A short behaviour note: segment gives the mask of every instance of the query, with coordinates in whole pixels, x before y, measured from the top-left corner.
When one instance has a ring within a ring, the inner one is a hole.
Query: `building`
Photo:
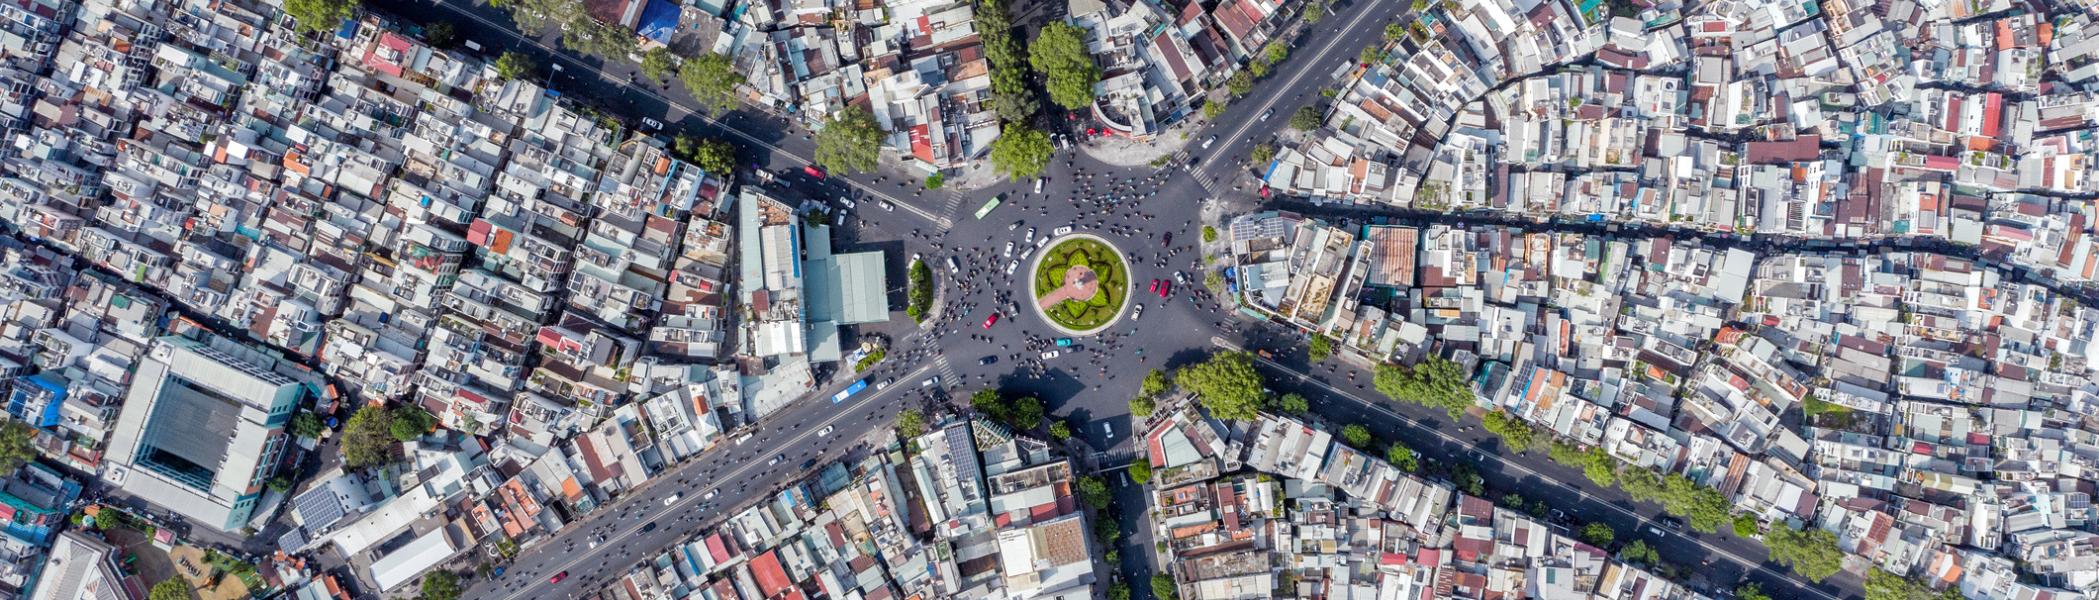
[[[75,530],[66,532],[59,537],[51,550],[48,564],[29,598],[33,600],[137,600],[147,597],[145,586],[134,576],[126,576],[118,564],[116,548],[91,534]]]
[[[265,491],[267,481],[276,473],[281,453],[290,439],[284,427],[309,392],[304,383],[274,369],[275,360],[222,339],[168,336],[156,339],[140,364],[113,433],[103,478],[111,484],[200,524],[227,532],[246,527]]]

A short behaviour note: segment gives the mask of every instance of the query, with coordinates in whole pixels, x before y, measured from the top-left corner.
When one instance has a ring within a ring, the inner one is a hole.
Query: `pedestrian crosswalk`
[[[944,352],[935,354],[934,362],[944,385],[953,385],[959,383],[956,372],[952,364],[945,356]]]
[[[952,221],[957,211],[963,202],[965,194],[958,190],[950,189],[945,192],[946,196],[940,215],[942,218]]]

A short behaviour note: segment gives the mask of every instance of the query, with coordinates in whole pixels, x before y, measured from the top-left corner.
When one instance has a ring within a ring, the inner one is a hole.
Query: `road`
[[[1198,210],[1206,200],[1236,206],[1254,206],[1242,160],[1255,143],[1276,134],[1296,108],[1323,101],[1318,91],[1341,61],[1375,39],[1404,2],[1342,6],[1297,42],[1298,53],[1224,113],[1212,148],[1190,147],[1192,167],[1174,170],[1116,168],[1067,151],[1049,168],[1043,194],[1012,184],[968,193],[919,191],[916,177],[896,172],[831,177],[820,181],[794,174],[781,180],[781,192],[815,198],[847,197],[888,199],[896,210],[859,209],[837,234],[840,252],[879,247],[899,257],[921,252],[936,264],[951,256],[964,266],[960,274],[939,273],[941,314],[920,334],[900,315],[887,326],[866,328],[899,340],[889,359],[867,377],[894,384],[837,408],[822,400],[804,400],[757,425],[758,440],[705,453],[522,553],[497,581],[476,582],[470,597],[566,598],[709,525],[699,515],[718,516],[759,496],[792,477],[806,459],[834,459],[907,405],[944,399],[937,388],[961,397],[984,386],[1042,398],[1053,415],[1076,423],[1079,437],[1097,451],[1129,451],[1134,437],[1127,404],[1146,370],[1196,362],[1212,350],[1211,337],[1270,348],[1301,344],[1302,338],[1277,326],[1250,325],[1182,285],[1166,300],[1146,292],[1150,279],[1171,279],[1177,271],[1200,281]],[[1641,534],[1656,507],[1634,506],[1614,489],[1602,489],[1540,455],[1500,455],[1483,433],[1453,434],[1442,416],[1376,400],[1346,381],[1348,370],[1367,385],[1370,373],[1354,366],[1322,371],[1264,361],[1279,390],[1307,392],[1319,415],[1335,422],[1364,423],[1388,439],[1401,440],[1432,459],[1458,460],[1483,447],[1483,475],[1494,490],[1521,490],[1585,522],[1608,522],[1626,539],[1638,535],[1678,562],[1723,579],[1736,573],[1786,597],[1832,598],[1856,595],[1856,582],[1838,579],[1833,594],[1759,565],[1756,543],[1725,535]],[[375,7],[400,14],[435,14],[483,46],[522,52],[563,68],[550,73],[550,84],[567,94],[585,94],[615,114],[659,119],[670,129],[736,140],[753,165],[788,174],[807,164],[814,144],[788,122],[744,109],[716,118],[694,112],[695,103],[677,87],[638,82],[633,65],[559,53],[548,38],[530,38],[507,27],[507,17],[485,5],[415,0],[378,0]],[[1032,310],[1004,308],[1026,300],[1025,271],[1006,275],[1004,245],[1066,224],[1104,237],[1129,257],[1142,319],[1125,319],[1053,360],[1038,356],[1055,334]],[[1148,542],[1138,533],[1121,552],[1124,573],[1139,583],[1150,577]],[[1008,194],[1006,204],[982,221],[964,212],[997,192]],[[1142,490],[1115,477],[1124,504],[1143,501]],[[707,493],[717,491],[707,510],[693,510]],[[988,329],[980,324],[995,310],[1003,317]],[[1134,516],[1127,516],[1124,531],[1142,532]],[[839,430],[826,438],[814,432],[834,423]],[[557,585],[546,580],[559,571],[571,576]],[[765,464],[774,453],[786,456],[776,465]],[[920,387],[937,375],[942,386]],[[819,398],[845,383],[832,382]]]

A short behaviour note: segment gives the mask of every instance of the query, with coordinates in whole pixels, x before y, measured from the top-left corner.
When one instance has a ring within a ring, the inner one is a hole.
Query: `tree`
[[[1292,392],[1284,394],[1279,400],[1277,408],[1283,412],[1295,415],[1303,415],[1309,412],[1309,407],[1307,399],[1303,395]]]
[[[1078,495],[1085,504],[1095,510],[1102,510],[1108,507],[1112,500],[1112,494],[1109,490],[1104,480],[1096,476],[1087,475],[1079,477],[1076,485]]]
[[[1141,485],[1147,484],[1152,477],[1153,471],[1152,467],[1148,461],[1141,460],[1130,465],[1127,472],[1131,480]]]
[[[1153,414],[1156,409],[1154,401],[1150,396],[1140,396],[1132,399],[1129,403],[1129,408],[1132,415],[1139,418],[1148,418]]]
[[[266,483],[266,487],[271,490],[282,493],[290,490],[293,485],[291,480],[282,476],[278,476],[270,478]]]
[[[1247,70],[1254,78],[1264,78],[1270,73],[1271,65],[1264,59],[1258,57],[1247,65]]]
[[[1263,57],[1266,61],[1272,64],[1280,63],[1287,59],[1289,52],[1289,47],[1284,43],[1280,41],[1270,42],[1264,49]]]
[[[1046,88],[1053,102],[1068,109],[1076,110],[1089,106],[1094,100],[1094,86],[1101,78],[1101,71],[1086,46],[1086,32],[1062,20],[1045,25],[1029,45],[1029,60],[1036,70],[1044,75]]]
[[[1049,164],[1054,148],[1046,134],[1039,130],[1027,126],[1008,125],[992,143],[990,161],[998,173],[1017,179],[1035,179]]]
[[[1155,397],[1170,390],[1171,384],[1165,371],[1156,368],[1150,370],[1141,381],[1139,394],[1148,397]]]
[[[457,36],[455,28],[449,21],[436,21],[423,27],[423,38],[429,45],[439,48],[449,48],[457,42]]]
[[[744,76],[736,72],[730,58],[714,52],[704,52],[699,56],[685,60],[678,70],[678,75],[688,91],[700,104],[705,111],[715,115],[734,107],[736,103],[736,88],[745,82]],[[873,123],[870,114],[867,122]]]
[[[1324,335],[1313,335],[1308,347],[1308,359],[1312,362],[1323,362],[1332,356],[1334,351],[1332,339]]]
[[[1131,596],[1131,589],[1127,583],[1118,579],[1109,584],[1107,595],[1108,600],[1129,600]]]
[[[383,406],[365,405],[352,414],[345,425],[343,438],[340,446],[345,466],[355,469],[386,464],[392,460],[395,440],[390,433],[392,419],[387,408]]]
[[[1263,379],[1254,369],[1250,356],[1243,352],[1218,352],[1203,362],[1181,368],[1173,378],[1180,387],[1196,395],[1199,401],[1214,416],[1221,419],[1245,421],[1255,419],[1265,393]]]
[[[1775,526],[1765,536],[1763,541],[1769,552],[1770,560],[1788,568],[1796,574],[1818,584],[1841,569],[1844,553],[1838,546],[1834,534],[1818,528],[1812,528],[1804,531],[1782,526]]]
[[[1647,544],[1644,540],[1634,540],[1618,553],[1620,558],[1627,562],[1645,565],[1651,567],[1661,564],[1658,552]]]
[[[926,422],[924,414],[916,409],[905,409],[899,413],[895,426],[897,435],[904,440],[918,437],[924,434]]]
[[[1737,600],[1773,600],[1770,596],[1761,590],[1759,584],[1753,583],[1745,583],[1733,590]]]
[[[853,106],[831,116],[816,135],[815,162],[824,168],[836,172],[853,173],[871,171],[877,164],[883,133],[871,112],[864,108]]]
[[[1406,36],[1407,32],[1406,28],[1395,23],[1386,25],[1383,30],[1383,39],[1386,41],[1396,41]],[[1418,12],[1427,8],[1428,0],[1414,0],[1414,10]]]
[[[1607,547],[1615,540],[1615,531],[1605,523],[1590,523],[1583,527],[1579,535],[1582,541],[1591,545],[1599,547]]]
[[[1375,62],[1383,55],[1378,45],[1370,45],[1364,47],[1359,53],[1358,59],[1357,63],[1367,65]]]
[[[679,73],[675,55],[667,47],[656,47],[643,53],[640,67],[644,75],[650,79],[659,81],[667,79]]]
[[[1662,479],[1651,470],[1643,468],[1629,468],[1617,473],[1620,488],[1636,501],[1652,501],[1657,500],[1664,494]]]
[[[335,29],[345,20],[353,17],[357,6],[356,0],[287,0],[284,4],[284,9],[295,21],[300,30],[308,33],[325,32]]]
[[[406,406],[392,411],[390,422],[388,426],[391,436],[398,441],[405,442],[412,441],[426,434],[435,423],[435,418],[426,411],[418,407]]]
[[[288,425],[289,431],[294,435],[302,438],[315,439],[321,436],[325,429],[323,421],[315,414],[306,411],[302,411],[295,414]]]
[[[1684,518],[1690,528],[1702,533],[1712,533],[1731,520],[1729,499],[1718,491],[1679,475],[1672,474],[1664,478],[1664,493],[1662,499],[1664,510],[1669,513]]]
[[[152,586],[149,592],[149,600],[189,600],[192,596],[192,588],[185,582],[178,578],[171,578],[162,581]]]
[[[1224,112],[1226,105],[1222,103],[1211,100],[1206,100],[1201,108],[1201,112],[1206,119],[1215,120]]]
[[[1387,462],[1406,472],[1413,473],[1419,471],[1419,461],[1418,454],[1409,447],[1398,443],[1393,443],[1387,447],[1385,454]]]
[[[1175,583],[1171,577],[1166,575],[1154,574],[1151,580],[1152,597],[1156,600],[1177,600],[1177,591]]]
[[[1736,536],[1746,538],[1753,538],[1758,534],[1761,527],[1760,521],[1754,515],[1743,513],[1735,516],[1732,525],[1732,531]]]
[[[1446,410],[1454,418],[1476,403],[1464,369],[1451,361],[1432,355],[1410,367],[1385,364],[1379,366],[1374,373],[1373,384],[1378,391],[1393,399]]]
[[[1123,537],[1117,520],[1104,516],[1094,521],[1094,534],[1097,541],[1102,547],[1112,547]]]
[[[1311,24],[1315,24],[1321,21],[1325,17],[1326,4],[1322,1],[1316,1],[1309,4],[1304,8],[1302,16],[1306,23]]]
[[[1360,424],[1350,424],[1343,427],[1342,432],[1342,437],[1349,445],[1360,449],[1368,447],[1373,438],[1367,427]]]
[[[1231,96],[1235,98],[1244,96],[1251,91],[1252,81],[1252,75],[1244,71],[1235,74],[1226,81],[1227,90]]]
[[[726,176],[734,170],[738,160],[738,150],[734,144],[718,138],[702,138],[694,146],[686,158],[702,171],[712,174]]]
[[[1937,594],[1924,584],[1879,568],[1872,568],[1864,582],[1864,600],[1932,600]]]
[[[1051,420],[1048,430],[1051,437],[1059,441],[1067,440],[1072,436],[1072,432],[1067,421],[1061,419]]]
[[[1249,155],[1250,160],[1256,168],[1263,167],[1273,159],[1276,151],[1274,147],[1267,143],[1260,143],[1252,148]]]
[[[438,569],[427,574],[421,583],[422,600],[457,600],[461,595],[463,591],[459,584],[458,577],[448,570]]]
[[[1536,432],[1531,426],[1503,410],[1496,410],[1486,414],[1483,419],[1483,428],[1502,438],[1509,448],[1518,452],[1527,452],[1536,441]]]
[[[513,80],[528,77],[537,71],[538,67],[535,61],[528,56],[521,53],[506,51],[497,58],[493,65],[501,78]]]
[[[1477,473],[1476,466],[1469,462],[1459,462],[1451,470],[1451,481],[1460,491],[1473,496],[1482,496],[1484,492],[1484,478]]]
[[[1319,128],[1323,120],[1323,112],[1316,106],[1309,105],[1300,108],[1292,114],[1288,124],[1291,128],[1303,131],[1308,131]]]
[[[936,190],[941,189],[944,185],[944,174],[936,172],[926,177],[923,183],[924,187],[928,190]]]

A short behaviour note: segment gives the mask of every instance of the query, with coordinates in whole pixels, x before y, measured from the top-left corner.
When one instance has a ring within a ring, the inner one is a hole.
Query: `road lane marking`
[[[653,523],[667,514],[685,510],[708,492],[731,482],[741,482],[744,473],[754,468],[771,466],[753,460],[734,470],[719,477],[715,477],[712,482],[692,490],[671,506],[660,506],[660,501],[640,504],[645,512],[635,525],[608,536],[607,540],[632,536],[649,523]],[[794,447],[819,431],[851,415],[855,411],[838,411],[835,415],[815,427],[802,430],[801,434],[775,445],[775,447]],[[578,556],[555,569],[555,573],[566,572],[587,561],[598,553],[598,549],[587,549]],[[872,403],[892,392],[905,389],[896,385],[862,398],[865,403]],[[516,598],[534,589],[545,580],[539,580],[516,591],[501,597],[505,600]],[[910,380],[931,369],[932,365],[923,365],[903,376],[903,380]],[[645,513],[653,505],[659,506],[663,509],[652,514]],[[611,544],[603,544],[602,549],[609,552],[615,547]],[[658,477],[669,477],[673,473],[667,472]],[[645,556],[649,553],[645,551],[641,554]]]
[[[1350,392],[1269,359],[1249,354],[1255,360],[1326,390],[1331,394],[1349,399],[1370,409],[1404,421],[1420,429],[1426,429],[1445,441],[1464,447],[1472,447],[1468,443],[1437,428],[1423,425],[1415,419],[1400,414],[1379,402],[1361,399]],[[1768,567],[1761,562],[1744,558],[1725,549],[1716,547],[1698,538],[1679,533],[1675,534],[1711,552],[1758,571],[1770,574],[1782,580],[1790,581],[1828,600],[1840,600],[1839,598],[1788,574]],[[1505,468],[1512,468],[1526,475],[1540,478],[1576,492],[1585,500],[1588,496],[1580,486],[1568,483],[1536,471],[1522,464],[1495,454],[1494,460]],[[1636,522],[1652,526],[1655,522],[1637,513],[1611,502],[1597,502],[1602,505],[1631,518]],[[1245,351],[1241,346],[1219,337],[1212,337],[1213,345],[1236,351]]]
[[[790,159],[801,166],[814,165],[811,160],[769,143],[702,112],[689,109],[679,102],[645,86],[636,86],[625,80],[615,78],[601,69],[592,66],[558,49],[548,46],[508,25],[498,23],[442,0],[435,0],[436,4],[491,28],[501,31],[513,38],[546,51],[561,60],[594,74],[601,80],[662,102],[674,112],[697,117],[726,131],[748,142],[765,148]],[[923,219],[946,228],[952,226],[952,221],[905,202],[898,198],[841,176],[838,180],[869,194],[886,200]],[[620,59],[605,59],[612,62]]]

